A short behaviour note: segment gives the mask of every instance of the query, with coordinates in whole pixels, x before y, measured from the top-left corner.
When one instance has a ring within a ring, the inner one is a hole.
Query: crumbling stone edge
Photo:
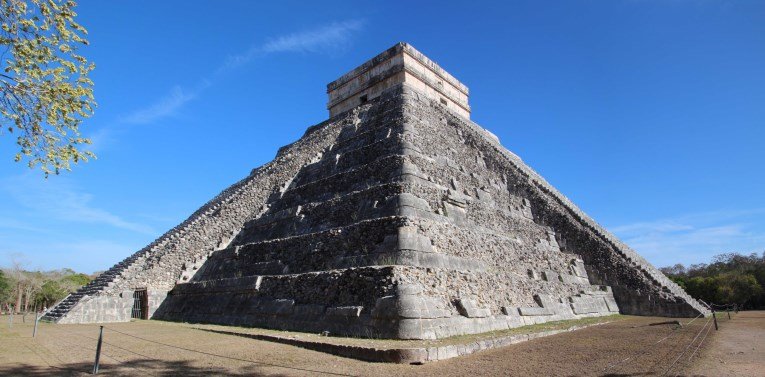
[[[608,321],[584,325],[575,325],[567,328],[524,334],[516,334],[487,339],[478,340],[468,343],[455,344],[431,347],[381,349],[372,347],[342,345],[262,334],[252,334],[233,331],[199,328],[195,329],[219,334],[236,336],[289,345],[343,357],[366,361],[405,364],[422,364],[472,354],[477,352],[516,344],[535,339],[583,329],[590,327],[607,324],[615,321]]]

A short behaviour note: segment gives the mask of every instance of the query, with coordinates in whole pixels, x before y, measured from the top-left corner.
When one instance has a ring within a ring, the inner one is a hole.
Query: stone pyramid
[[[330,119],[309,128],[301,139],[278,150],[276,158],[214,198],[179,226],[113,268],[54,308],[47,317],[61,323],[124,321],[137,317],[176,321],[253,326],[354,336],[411,339],[431,339],[510,328],[547,321],[607,315],[614,313],[683,317],[707,314],[707,310],[645,260],[596,223],[511,152],[502,147],[495,136],[469,120],[468,88],[409,45],[401,42],[328,85]]]

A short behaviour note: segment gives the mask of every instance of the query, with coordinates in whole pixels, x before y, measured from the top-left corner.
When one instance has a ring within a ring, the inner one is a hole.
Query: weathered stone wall
[[[99,323],[104,322],[126,322],[130,320],[131,316],[131,310],[133,306],[133,291],[127,291],[123,293],[115,295],[101,295],[89,297],[85,297],[60,320],[58,322],[64,324]]]
[[[235,279],[220,279],[179,285],[155,314],[155,318],[178,321],[267,327],[279,329],[319,332],[326,331],[341,335],[372,335],[375,326],[371,325],[369,309],[373,307],[377,298],[390,295],[394,289],[391,267],[376,268],[372,267],[300,274],[252,276]],[[390,332],[390,328],[380,330]]]
[[[411,90],[405,113],[419,131],[412,134],[412,141],[434,162],[439,158],[452,167],[449,171],[450,176],[455,179],[463,195],[471,196],[492,207],[502,208],[500,212],[483,210],[480,204],[465,212],[477,223],[499,232],[511,231],[513,235],[526,233],[502,228],[507,224],[512,224],[506,213],[518,213],[519,201],[530,204],[534,222],[549,228],[556,241],[563,246],[561,250],[583,259],[592,283],[613,286],[617,301],[624,305],[623,312],[627,314],[689,316],[707,312],[702,306],[650,264],[592,220],[518,158],[500,145],[495,137],[474,123],[453,114],[427,97]],[[448,186],[450,178],[442,174],[434,180],[441,185]],[[530,265],[543,266],[549,262],[549,258],[538,259]],[[417,166],[427,174],[434,170],[421,163]],[[550,266],[559,274],[561,266]],[[642,305],[637,302],[651,302],[651,305]],[[482,195],[490,200],[481,200]]]

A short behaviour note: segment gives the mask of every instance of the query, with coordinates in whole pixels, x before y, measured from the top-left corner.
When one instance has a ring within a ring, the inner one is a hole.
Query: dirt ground
[[[291,346],[196,330],[187,325],[148,321],[105,325],[100,374],[111,376],[198,376],[221,375],[307,376],[320,375],[353,376],[457,376],[472,375],[543,376],[625,376],[670,375],[746,376],[765,375],[765,312],[740,312],[729,321],[724,313],[720,318],[720,331],[714,331],[711,319],[681,320],[686,326],[679,328],[669,325],[648,326],[652,323],[669,320],[664,318],[626,317],[614,322],[457,358],[423,365],[403,365],[371,363],[334,356]],[[28,317],[25,325],[17,315],[13,328],[8,329],[8,316],[0,318],[0,376],[64,376],[89,374],[92,370],[99,327],[95,325],[61,325],[41,324],[36,338],[32,338],[32,320]]]
[[[741,312],[727,324],[720,323],[723,327],[717,336],[713,337],[709,348],[700,360],[696,361],[688,371],[692,374],[715,376],[765,376],[765,310],[756,312]],[[723,319],[727,318],[726,314],[722,314]]]

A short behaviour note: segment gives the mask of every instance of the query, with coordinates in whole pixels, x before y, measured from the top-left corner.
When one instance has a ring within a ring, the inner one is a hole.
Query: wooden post
[[[15,308],[13,307],[11,307],[11,310],[9,320],[9,329],[11,329],[13,324],[13,319]]]
[[[730,311],[730,307],[728,307],[727,310],[727,314],[729,319],[731,319]]]
[[[101,352],[103,333],[103,326],[100,326],[100,332],[98,340],[96,352],[95,361],[92,374],[97,374],[99,369],[100,354]]]
[[[713,309],[712,311],[714,322],[715,327],[716,331],[719,330],[717,321],[715,312]]]
[[[39,318],[39,312],[36,311],[35,314],[35,318],[33,334],[33,338],[36,337],[37,330],[38,326]]]

